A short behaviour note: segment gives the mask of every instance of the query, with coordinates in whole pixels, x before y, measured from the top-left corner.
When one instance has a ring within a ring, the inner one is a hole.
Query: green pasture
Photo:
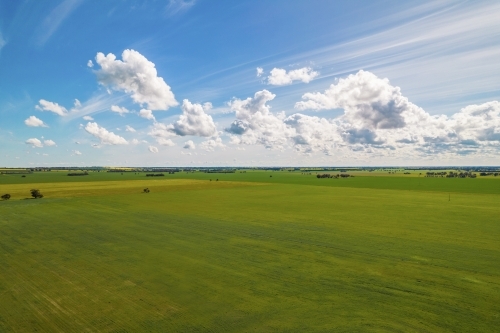
[[[0,194],[11,193],[12,199],[0,202],[0,332],[495,332],[500,325],[500,181],[492,177],[469,179],[428,178],[399,174],[383,176],[358,174],[352,179],[321,179],[298,172],[249,171],[230,174],[179,173],[152,178],[132,173],[92,173],[88,176],[67,177],[65,172],[36,172],[23,178],[18,175],[0,175]],[[30,188],[41,189],[44,199],[29,199]],[[151,193],[141,193],[146,186]]]
[[[473,179],[447,178],[442,177],[430,178],[424,177],[425,171],[413,172],[409,175],[404,175],[402,171],[392,175],[385,172],[346,172],[356,177],[343,179],[318,179],[315,172],[304,173],[300,172],[266,171],[239,171],[231,173],[180,172],[173,174],[164,173],[164,177],[146,177],[147,172],[138,173],[130,172],[117,173],[103,172],[90,172],[88,176],[67,176],[68,171],[54,171],[50,172],[39,172],[29,175],[0,175],[0,186],[12,184],[27,184],[27,186],[43,187],[43,183],[58,183],[118,181],[133,180],[161,180],[184,179],[215,181],[226,181],[292,184],[337,187],[384,189],[399,190],[453,192],[487,194],[500,194],[500,177],[487,176]],[[319,171],[319,173],[341,174],[336,172]]]

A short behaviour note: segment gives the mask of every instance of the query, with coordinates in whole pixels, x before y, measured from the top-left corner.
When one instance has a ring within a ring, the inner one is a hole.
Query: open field
[[[92,173],[88,176],[69,177],[63,172],[35,173],[22,178],[18,175],[0,175],[0,194],[11,193],[12,200],[0,202],[0,332],[273,332],[494,332],[500,325],[500,180],[492,177],[468,179],[424,178],[416,175],[360,174],[348,179],[321,179],[298,172],[251,172],[229,174],[181,173],[152,178],[132,173]],[[30,188],[38,188],[46,196],[42,199],[28,199]],[[146,186],[152,191],[148,194],[141,193]]]

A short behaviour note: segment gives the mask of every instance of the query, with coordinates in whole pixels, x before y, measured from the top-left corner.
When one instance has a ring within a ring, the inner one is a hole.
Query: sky
[[[427,1],[226,0],[104,1],[82,0],[0,0],[0,167],[93,166],[391,166],[500,165],[500,1]]]

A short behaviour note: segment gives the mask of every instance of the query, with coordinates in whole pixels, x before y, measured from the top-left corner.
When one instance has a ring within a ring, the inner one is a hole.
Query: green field
[[[496,332],[500,326],[500,179],[491,177],[472,179],[423,178],[417,174],[353,173],[357,177],[345,179],[321,179],[296,172],[249,171],[230,174],[181,173],[151,178],[142,173],[92,173],[88,176],[67,177],[65,172],[38,172],[28,175],[0,175],[0,194],[11,193],[12,199],[0,202],[0,332]],[[29,199],[31,188],[41,189],[44,199]],[[146,186],[151,192],[141,193]]]

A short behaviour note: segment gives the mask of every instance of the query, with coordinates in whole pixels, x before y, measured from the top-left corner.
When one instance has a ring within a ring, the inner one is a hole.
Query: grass
[[[14,199],[0,203],[0,332],[194,332],[273,332],[491,332],[500,326],[500,236],[498,183],[496,179],[451,179],[372,175],[350,179],[323,179],[286,172],[249,172],[232,174],[187,174],[165,175],[165,179],[147,179],[142,175],[98,174],[82,177],[68,177],[61,173],[36,173],[25,178],[0,176],[0,194],[11,193]],[[26,199],[34,186],[46,196],[42,199]],[[145,186],[152,190],[149,194],[140,193]]]

